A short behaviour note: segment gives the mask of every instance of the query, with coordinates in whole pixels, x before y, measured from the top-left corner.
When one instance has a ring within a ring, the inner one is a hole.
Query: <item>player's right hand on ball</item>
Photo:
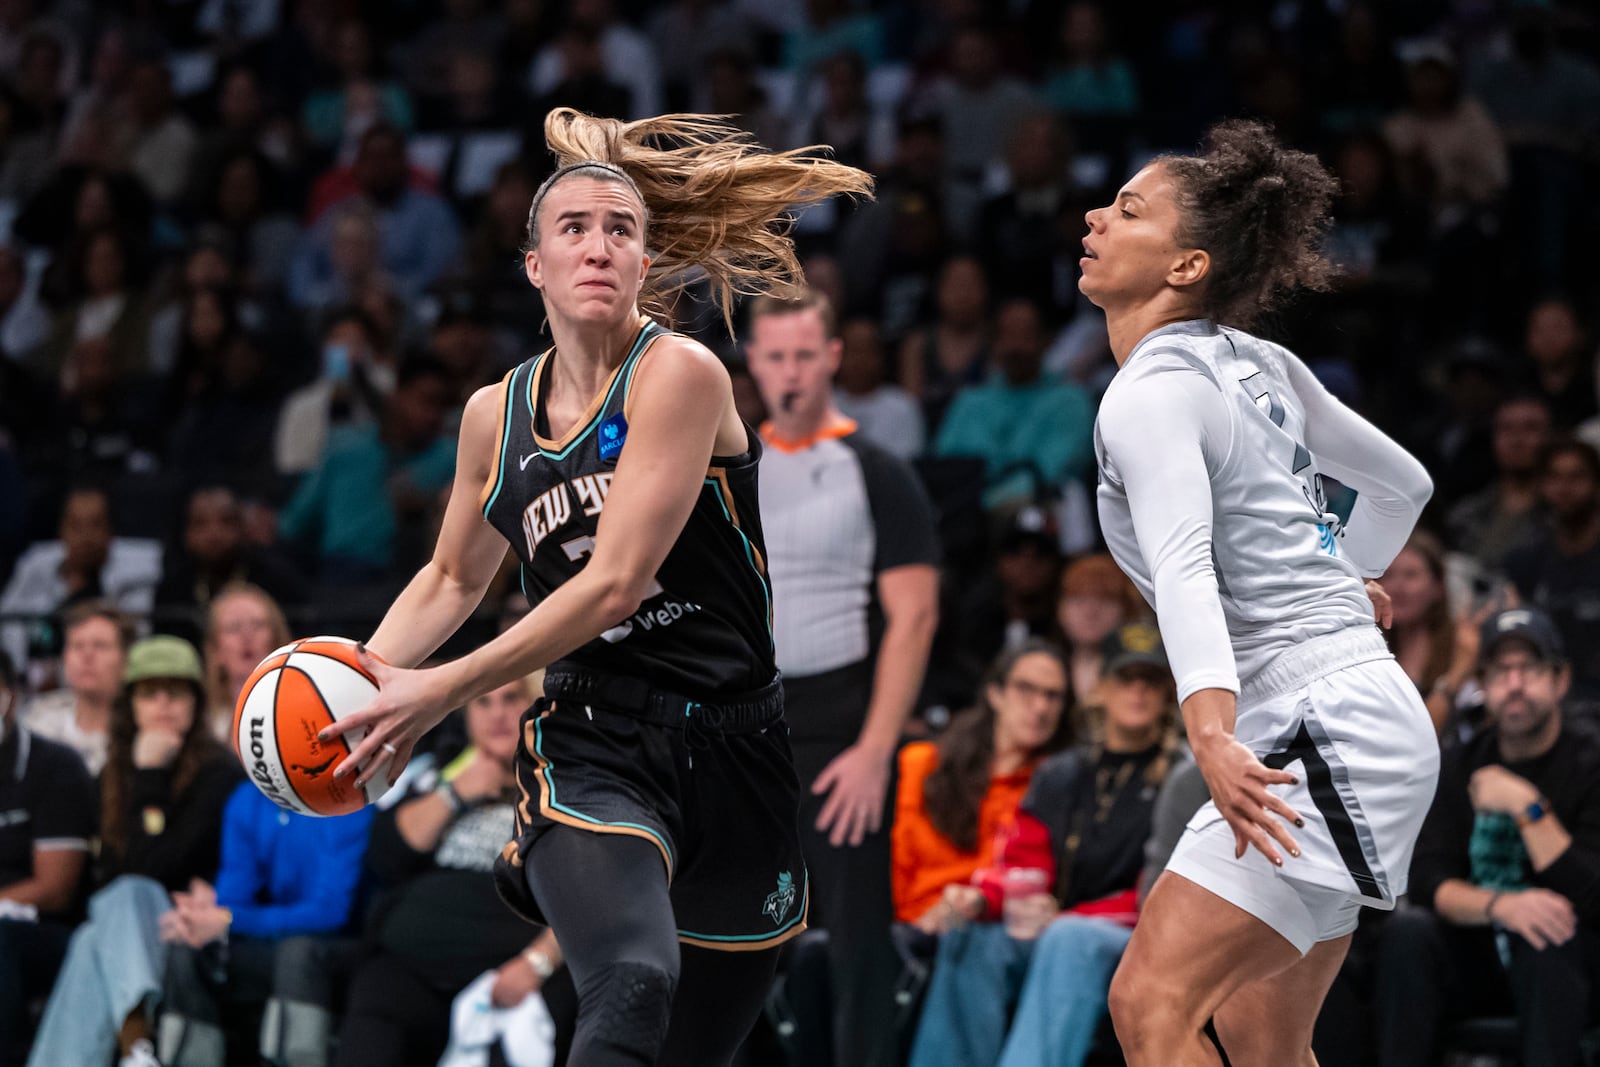
[[[1289,772],[1267,768],[1246,746],[1230,736],[1194,748],[1196,757],[1214,803],[1233,830],[1236,842],[1236,859],[1243,857],[1248,847],[1255,847],[1277,866],[1283,866],[1283,856],[1275,843],[1292,858],[1298,858],[1301,852],[1285,824],[1303,827],[1305,823],[1288,804],[1267,788],[1272,785],[1295,785],[1299,780]]]
[[[325,742],[359,728],[366,734],[333,772],[336,779],[355,774],[356,786],[363,787],[382,772],[391,787],[408,762],[418,740],[453,708],[448,683],[441,668],[405,669],[392,666],[359,645],[358,662],[380,687],[377,697],[365,707],[342,717],[320,730],[319,739]]]

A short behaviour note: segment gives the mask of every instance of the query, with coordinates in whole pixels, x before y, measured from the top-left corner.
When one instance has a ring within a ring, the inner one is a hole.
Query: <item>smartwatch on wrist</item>
[[[1545,797],[1541,796],[1515,816],[1517,828],[1521,829],[1544,818],[1549,812],[1549,803]]]

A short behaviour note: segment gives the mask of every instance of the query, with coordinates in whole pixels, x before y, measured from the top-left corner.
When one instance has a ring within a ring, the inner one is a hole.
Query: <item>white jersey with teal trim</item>
[[[1373,611],[1362,580],[1382,573],[1405,542],[1432,489],[1427,473],[1409,454],[1329,394],[1291,352],[1248,334],[1200,320],[1166,326],[1141,340],[1114,378],[1102,402],[1094,435],[1100,474],[1098,504],[1103,534],[1114,557],[1156,610],[1182,699],[1202,687],[1233,690],[1287,649],[1319,635],[1373,625]]]

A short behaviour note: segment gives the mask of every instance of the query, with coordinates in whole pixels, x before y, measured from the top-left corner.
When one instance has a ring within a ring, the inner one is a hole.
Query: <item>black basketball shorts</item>
[[[541,834],[558,825],[596,833],[631,835],[649,841],[661,852],[681,943],[728,951],[768,949],[797,935],[806,928],[810,889],[797,834],[799,790],[783,716],[781,690],[776,683],[745,700],[717,706],[702,705],[634,681],[552,669],[546,676],[546,694],[525,714],[515,771],[519,792],[513,837],[495,864],[499,894],[522,916],[538,924],[545,921],[526,881],[524,866]]]

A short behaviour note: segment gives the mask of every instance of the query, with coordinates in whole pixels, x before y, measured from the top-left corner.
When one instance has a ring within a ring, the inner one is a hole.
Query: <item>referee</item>
[[[795,761],[802,788],[801,841],[813,883],[812,925],[828,930],[832,990],[834,1063],[840,1067],[875,1067],[896,1062],[893,993],[900,963],[888,935],[893,921],[890,885],[890,838],[885,809],[900,732],[919,693],[937,620],[938,548],[934,512],[914,472],[900,460],[864,439],[833,404],[831,385],[842,354],[832,310],[825,296],[813,291],[792,302],[764,296],[752,302],[747,360],[771,417],[761,432],[767,451],[760,468],[760,501],[774,595],[774,632]]]

